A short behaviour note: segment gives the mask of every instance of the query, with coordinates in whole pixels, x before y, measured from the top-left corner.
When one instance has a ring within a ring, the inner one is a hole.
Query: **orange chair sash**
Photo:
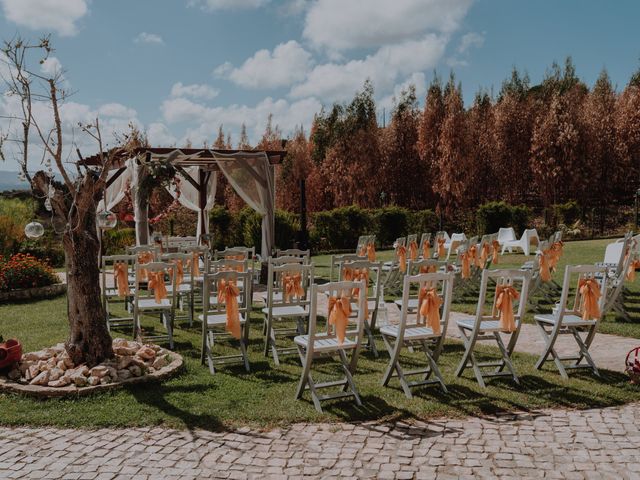
[[[513,301],[519,299],[519,294],[511,285],[498,285],[496,289],[496,298],[495,307],[499,312],[499,316],[501,331],[511,333],[516,330],[515,319],[513,308]]]
[[[283,294],[285,302],[289,302],[291,298],[295,298],[299,299],[303,298],[305,294],[304,290],[301,284],[302,278],[300,273],[291,274],[293,273],[285,273],[282,278],[282,282]]]
[[[471,276],[471,269],[470,271],[471,263],[471,255],[468,251],[461,254],[461,277],[464,279],[469,279]]]
[[[148,270],[147,275],[149,280],[148,284],[149,288],[153,290],[156,303],[161,304],[162,300],[167,298],[167,291],[166,286],[164,281],[165,271],[163,270],[153,272]]]
[[[399,268],[402,273],[406,272],[407,265],[407,261],[406,256],[407,251],[406,247],[402,245],[398,245],[396,249],[396,254],[399,264]]]
[[[550,253],[549,264],[552,271],[556,271],[557,264],[561,257],[563,253],[563,241],[559,241],[553,243],[550,248]]]
[[[418,245],[416,241],[411,241],[409,244],[409,256],[410,260],[415,261],[418,257]]]
[[[435,273],[437,269],[437,266],[435,265],[430,265],[426,266],[421,266],[420,269],[420,273]]]
[[[113,266],[113,271],[115,283],[118,291],[118,295],[121,297],[129,296],[130,294],[128,278],[128,264],[125,262],[115,262]]]
[[[346,336],[346,331],[348,323],[348,319],[351,313],[350,299],[344,295],[338,298],[330,296],[328,305],[329,317],[329,325],[333,326],[337,338],[340,344],[343,344]]]
[[[441,237],[437,239],[437,252],[438,258],[442,257],[446,255],[445,245],[446,241],[446,239],[442,237]]]
[[[375,244],[373,243],[369,243],[366,248],[367,257],[370,262],[374,262],[376,261],[376,257]]]
[[[582,320],[598,320],[601,314],[598,302],[601,296],[600,287],[596,279],[582,279],[579,281],[578,288],[581,298],[580,310],[582,313]]]
[[[149,252],[143,252],[138,255],[138,263],[141,265],[149,263],[153,261],[153,254]],[[140,270],[140,280],[146,280],[148,279],[147,270],[143,268],[141,269]]]
[[[367,296],[366,292],[368,287],[369,281],[369,271],[365,268],[359,269],[353,269],[351,281],[357,282],[364,281],[365,285],[365,295],[364,312],[364,316],[365,320],[368,319],[369,314],[368,309],[368,301],[366,297]],[[360,290],[357,286],[352,291],[352,296],[357,297],[359,296]]]
[[[469,247],[470,260],[472,264],[477,266],[480,267],[480,266],[477,249],[477,245],[474,244]]]
[[[551,274],[549,262],[549,250],[544,250],[546,251],[541,252],[538,259],[540,271],[540,277],[543,282],[549,282],[551,279]]]
[[[240,291],[235,281],[222,279],[218,283],[218,303],[226,305],[226,329],[234,338],[239,339],[241,338],[241,327],[238,300]]]
[[[440,316],[440,307],[444,301],[442,299],[437,293],[436,289],[425,286],[420,289],[419,294],[418,302],[417,323],[421,325],[423,317],[426,320],[425,323],[432,330],[434,334],[438,335],[441,333]]]
[[[200,277],[199,256],[198,252],[194,252],[191,259],[188,261],[188,265],[191,269],[191,273],[194,278]]]
[[[634,282],[636,277],[636,269],[640,267],[640,259],[635,259],[637,260],[632,260],[629,264],[628,271],[627,269],[626,276],[626,280],[631,281],[629,282]]]
[[[491,252],[491,247],[489,243],[485,242],[484,244],[483,242],[481,249],[478,262],[478,267],[484,269],[487,264],[487,261]]]
[[[176,259],[171,262],[175,265],[176,271],[175,276],[176,274],[176,285],[178,286],[182,284],[184,280],[184,266],[182,260],[178,259]],[[171,273],[172,275],[173,273],[173,268],[170,269]]]
[[[423,259],[429,259],[431,254],[430,250],[431,246],[430,247],[430,243],[428,240],[423,243],[422,248]]]
[[[492,244],[492,264],[496,265],[499,263],[499,259],[500,245],[498,241],[493,239]]]

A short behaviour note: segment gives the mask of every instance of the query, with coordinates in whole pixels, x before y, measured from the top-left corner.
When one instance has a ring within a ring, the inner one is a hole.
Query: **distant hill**
[[[18,172],[12,171],[0,171],[0,192],[12,190],[28,190],[29,186],[27,182],[23,182],[18,179]]]

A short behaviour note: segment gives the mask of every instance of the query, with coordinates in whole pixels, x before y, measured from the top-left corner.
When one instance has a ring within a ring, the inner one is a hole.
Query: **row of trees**
[[[433,208],[447,216],[472,209],[485,201],[500,200],[542,207],[574,199],[584,208],[604,212],[605,205],[629,203],[640,182],[640,72],[635,74],[621,92],[617,92],[605,70],[590,90],[578,77],[569,57],[562,68],[555,62],[539,85],[531,85],[527,75],[514,70],[495,97],[482,89],[477,93],[471,106],[465,109],[460,85],[452,74],[445,84],[435,75],[420,109],[414,86],[403,92],[396,100],[389,125],[378,125],[373,87],[368,81],[349,104],[337,104],[316,114],[309,136],[300,128],[287,143],[288,155],[278,174],[278,206],[290,210],[298,210],[300,179],[306,179],[308,208],[314,211],[352,204],[370,208],[390,203],[414,209]],[[280,132],[269,123],[259,148],[280,148]],[[215,146],[230,146],[221,129]],[[245,133],[242,147],[249,146]]]

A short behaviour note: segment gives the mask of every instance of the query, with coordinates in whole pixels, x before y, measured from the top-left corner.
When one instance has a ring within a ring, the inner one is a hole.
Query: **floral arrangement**
[[[632,382],[636,384],[640,384],[640,347],[636,347],[629,352],[627,356],[625,361],[626,369],[627,374],[629,375]]]
[[[50,266],[46,263],[29,254],[18,253],[10,257],[6,262],[0,261],[0,291],[16,290],[47,286],[52,284],[59,283],[59,279]]]

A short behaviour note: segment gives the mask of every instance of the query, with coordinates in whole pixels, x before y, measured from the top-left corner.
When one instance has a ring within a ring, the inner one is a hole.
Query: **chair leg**
[[[362,407],[362,403],[357,389],[352,375],[351,370],[350,364],[343,349],[338,350],[341,363],[345,373],[346,380],[354,396],[357,405]]]
[[[365,320],[364,325],[365,332],[368,338],[368,345],[370,348],[375,358],[378,358],[379,355],[376,347],[375,342],[374,336],[371,328],[367,320]]]
[[[571,331],[579,347],[580,352],[580,356],[575,363],[576,366],[580,364],[583,357],[591,368],[596,376],[601,377],[595,363],[592,358],[588,350],[587,346],[580,336],[579,332],[575,329],[572,328]],[[594,331],[595,326],[590,328]]]
[[[455,373],[457,377],[460,377],[466,368],[467,364],[471,358],[472,350],[475,345],[475,338],[473,339],[467,335],[466,330],[463,328],[459,327],[461,334],[465,347],[465,351],[462,358],[460,363],[457,368]]]
[[[430,372],[424,376],[426,381],[432,373],[438,381],[444,393],[448,393],[448,390],[444,382],[444,380],[430,349],[426,341],[423,341],[423,347],[425,355],[430,366]]]
[[[503,363],[506,367],[511,373],[514,381],[519,385],[520,383],[519,379],[516,373],[510,358],[510,355],[501,338],[499,332],[494,332],[495,338],[502,355],[503,359]]]
[[[311,360],[307,358],[306,350],[302,349],[304,348],[296,344],[303,368],[300,380],[297,387],[296,392],[295,398],[300,399],[304,393],[305,387],[307,384],[310,367]]]
[[[213,333],[209,330],[207,340],[207,349],[206,353],[209,369],[211,374],[215,374],[215,366],[213,360],[213,350],[215,343],[215,339]]]
[[[240,348],[243,361],[245,367],[245,371],[250,372],[250,367],[245,343],[244,338],[240,338],[239,343]]]
[[[387,336],[383,334],[382,336],[385,344],[390,355],[390,359],[384,374],[381,382],[382,386],[387,386],[391,378],[400,353],[399,350],[398,339],[396,339],[396,344],[393,346]]]

